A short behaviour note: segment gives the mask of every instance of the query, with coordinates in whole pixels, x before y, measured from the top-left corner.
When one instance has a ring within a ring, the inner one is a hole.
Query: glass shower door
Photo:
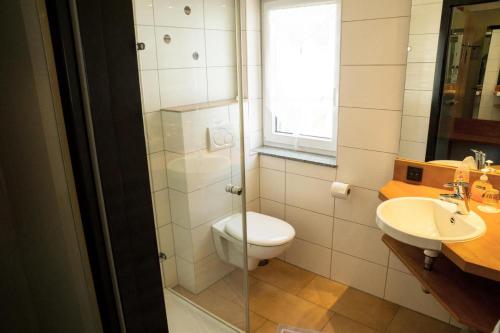
[[[240,33],[239,3],[233,0],[177,1],[136,1],[134,5],[135,23],[144,121],[151,178],[151,191],[154,203],[157,233],[165,292],[182,297],[237,330],[247,330],[248,322],[246,276],[246,237],[244,216],[245,198],[244,154],[242,121],[246,102],[242,98],[242,89]],[[229,224],[234,232],[230,237],[226,230]],[[176,319],[167,315],[169,322]]]

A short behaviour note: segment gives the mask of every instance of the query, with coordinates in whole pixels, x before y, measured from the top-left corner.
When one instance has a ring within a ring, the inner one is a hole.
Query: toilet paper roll
[[[331,193],[332,197],[342,199],[347,199],[350,193],[350,185],[348,184],[343,183],[339,182],[333,182],[331,186]]]

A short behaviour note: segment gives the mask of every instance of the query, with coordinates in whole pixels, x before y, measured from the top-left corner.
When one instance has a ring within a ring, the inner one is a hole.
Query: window
[[[336,148],[338,103],[340,32],[340,1],[288,0],[263,1],[263,35],[264,83],[264,143],[269,145],[319,153],[333,153]]]

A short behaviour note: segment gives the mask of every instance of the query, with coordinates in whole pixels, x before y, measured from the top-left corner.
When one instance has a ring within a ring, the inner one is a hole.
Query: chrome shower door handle
[[[229,184],[225,186],[225,191],[232,194],[241,195],[243,191],[242,187],[230,184]]]

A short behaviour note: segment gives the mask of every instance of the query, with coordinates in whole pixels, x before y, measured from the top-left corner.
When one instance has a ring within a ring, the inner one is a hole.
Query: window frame
[[[338,126],[340,71],[341,22],[341,0],[264,0],[262,3],[261,15],[262,19],[262,69],[263,75],[262,79],[263,93],[263,115],[264,143],[265,145],[313,153],[335,155],[337,146]],[[270,10],[274,9],[321,5],[323,4],[336,4],[338,9],[336,20],[337,29],[336,48],[336,59],[335,70],[332,78],[334,81],[334,100],[332,120],[333,131],[331,139],[314,139],[310,136],[306,136],[282,133],[276,133],[276,117],[266,104],[266,100],[268,100],[267,79],[267,66],[269,66],[267,59],[267,55],[269,51],[269,19],[268,14]]]

